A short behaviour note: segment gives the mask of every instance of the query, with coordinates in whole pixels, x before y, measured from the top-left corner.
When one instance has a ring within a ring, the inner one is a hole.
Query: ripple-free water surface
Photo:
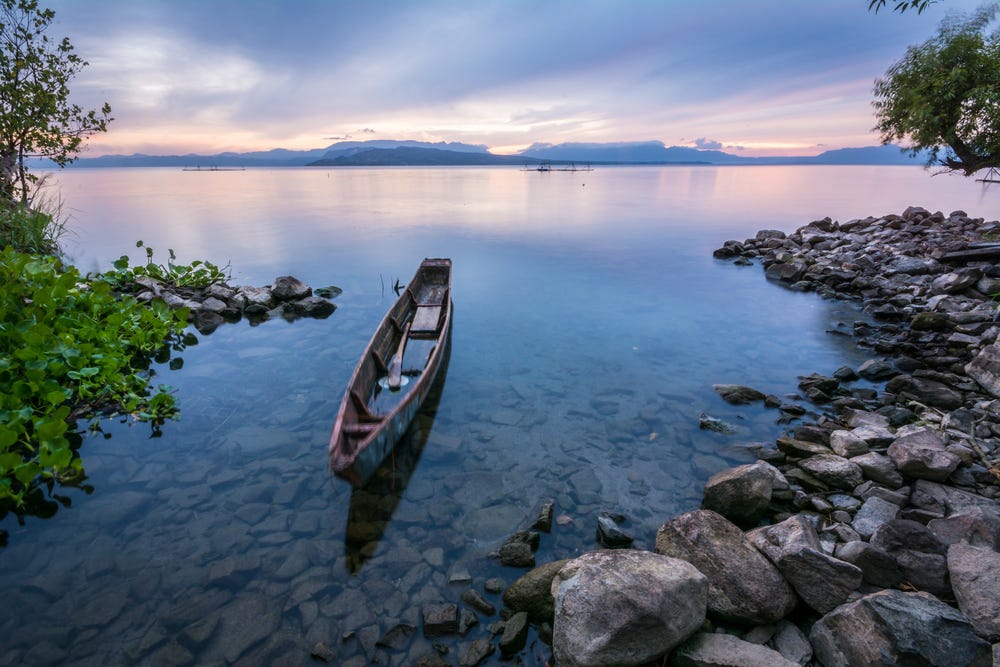
[[[741,268],[711,259],[711,249],[764,228],[791,230],[825,215],[841,220],[901,211],[909,204],[996,218],[996,195],[967,180],[901,167],[635,167],[535,174],[506,168],[297,169],[199,173],[152,169],[67,171],[57,175],[64,208],[72,214],[66,248],[83,270],[104,269],[122,253],[141,259],[134,242],[141,238],[163,262],[170,247],[186,262],[200,257],[232,266],[233,284],[268,284],[277,275],[292,274],[315,286],[343,287],[336,312],[326,320],[225,325],[182,353],[182,370],[160,369],[158,379],[175,387],[183,416],[151,439],[149,426],[104,422],[109,438],[87,436],[81,452],[93,493],[61,490],[73,503],[50,519],[3,520],[10,544],[0,551],[0,583],[7,599],[0,612],[1,664],[306,664],[317,641],[331,646],[338,664],[362,664],[384,650],[395,666],[433,649],[420,632],[420,605],[438,601],[458,602],[462,591],[498,576],[511,583],[522,571],[501,567],[487,556],[506,535],[529,524],[539,501],[554,497],[560,522],[541,542],[539,562],[593,550],[597,515],[602,509],[623,513],[638,547],[651,548],[657,527],[673,515],[698,507],[704,482],[715,471],[750,459],[745,445],[779,435],[776,411],[726,405],[711,388],[713,383],[740,383],[782,396],[795,392],[798,375],[860,364],[869,354],[830,332],[860,318],[853,307],[769,285],[759,267]],[[452,257],[455,313],[450,356],[431,406],[418,418],[409,447],[398,453],[368,490],[356,490],[327,472],[327,440],[343,389],[370,334],[391,303],[393,281],[407,282],[423,257]],[[497,618],[482,616],[465,637],[445,638],[451,662]],[[734,436],[698,430],[703,411],[736,425]],[[376,647],[376,640],[401,623],[417,629],[397,646]],[[522,657],[528,665],[544,662],[545,648],[537,643]]]

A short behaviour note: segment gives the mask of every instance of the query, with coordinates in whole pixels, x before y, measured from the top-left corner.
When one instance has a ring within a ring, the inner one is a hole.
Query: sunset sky
[[[408,139],[485,144],[497,153],[510,153],[534,143],[648,141],[721,149],[742,155],[813,155],[828,149],[878,144],[871,107],[873,82],[912,45],[931,37],[948,11],[972,12],[980,0],[943,0],[922,13],[868,12],[868,0],[498,0],[494,1],[146,0],[41,0],[57,12],[52,36],[68,36],[89,65],[72,84],[73,100],[92,108],[109,101],[115,119],[108,134],[90,140],[85,156],[115,153],[177,154],[324,147],[339,140]]]

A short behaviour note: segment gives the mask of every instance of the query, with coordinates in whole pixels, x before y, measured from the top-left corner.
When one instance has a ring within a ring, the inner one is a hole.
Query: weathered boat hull
[[[423,262],[412,280],[376,330],[350,380],[334,425],[329,448],[331,469],[356,486],[363,486],[403,438],[429,392],[440,367],[449,338],[452,312],[451,292],[451,262],[447,259],[428,259]],[[404,350],[419,361],[414,370],[412,362],[406,389],[394,393],[378,384],[389,376],[389,353],[398,350],[400,364],[406,361]],[[399,345],[405,335],[408,343]]]

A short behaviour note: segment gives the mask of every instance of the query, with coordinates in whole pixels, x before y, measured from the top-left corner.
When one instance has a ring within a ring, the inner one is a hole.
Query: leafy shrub
[[[99,278],[84,280],[75,268],[65,266],[55,257],[20,253],[9,247],[0,252],[0,387],[5,387],[0,396],[0,514],[9,506],[21,507],[27,493],[40,484],[71,483],[83,478],[82,462],[70,443],[71,426],[77,417],[115,410],[156,421],[172,416],[176,410],[169,388],[161,385],[151,397],[149,365],[155,354],[172,341],[180,341],[187,319],[187,309],[170,310],[161,300],[142,305],[130,296],[115,296],[111,284]]]
[[[204,288],[216,283],[224,282],[227,277],[223,270],[213,263],[202,260],[195,260],[190,265],[177,264],[174,249],[168,249],[169,258],[166,264],[157,264],[154,260],[154,250],[144,245],[144,241],[138,240],[135,246],[140,248],[145,247],[146,257],[146,264],[131,267],[128,255],[123,255],[113,263],[113,270],[101,274],[103,278],[117,288],[122,288],[135,284],[138,278],[147,277],[170,286],[185,288]]]
[[[45,254],[54,254],[58,252],[58,239],[64,231],[63,224],[57,221],[56,217],[42,210],[26,207],[16,203],[0,202],[0,248],[9,246],[21,252]]]

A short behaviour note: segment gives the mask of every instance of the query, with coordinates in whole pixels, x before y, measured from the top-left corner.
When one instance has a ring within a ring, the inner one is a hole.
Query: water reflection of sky
[[[910,204],[987,216],[977,185],[908,168],[598,168],[592,172],[538,174],[510,169],[303,169],[194,173],[171,170],[76,170],[60,174],[63,201],[74,217],[70,251],[85,270],[106,265],[141,239],[163,254],[173,247],[182,260],[232,261],[235,282],[265,283],[290,272],[316,286],[334,283],[345,290],[329,320],[226,325],[184,352],[184,368],[157,376],[176,389],[183,416],[154,440],[144,428],[107,423],[111,439],[87,438],[82,453],[94,494],[67,492],[74,504],[48,521],[2,522],[11,535],[0,583],[14,600],[0,616],[16,660],[41,644],[56,658],[115,662],[114,645],[134,663],[170,646],[168,636],[187,623],[179,599],[206,617],[224,616],[210,638],[194,649],[197,663],[218,659],[242,635],[223,619],[256,604],[255,624],[283,612],[282,631],[314,640],[320,622],[327,639],[374,626],[380,634],[398,621],[420,624],[415,611],[428,595],[451,599],[446,577],[464,568],[480,583],[490,576],[515,576],[486,557],[498,538],[518,528],[541,498],[554,497],[559,511],[573,520],[543,540],[540,561],[593,549],[594,515],[603,508],[624,512],[640,546],[650,546],[656,527],[672,514],[696,507],[707,475],[747,458],[746,443],[773,440],[780,429],[774,410],[729,407],[711,390],[712,383],[740,383],[783,396],[796,391],[796,375],[860,364],[870,353],[827,331],[849,328],[858,315],[851,306],[769,285],[759,267],[742,268],[712,259],[710,251],[729,238],[745,238],[761,228],[791,229],[825,215],[842,219],[902,210]],[[393,280],[407,281],[423,256],[450,256],[454,262],[454,324],[447,378],[434,416],[421,417],[420,456],[400,457],[399,488],[358,493],[326,472],[326,442],[341,393],[368,337],[391,303]],[[728,420],[738,429],[729,438],[697,429],[702,411]],[[100,622],[76,614],[75,603],[90,605]],[[257,658],[267,642],[244,649]],[[363,651],[348,642],[342,658]],[[54,636],[36,628],[60,627]]]

